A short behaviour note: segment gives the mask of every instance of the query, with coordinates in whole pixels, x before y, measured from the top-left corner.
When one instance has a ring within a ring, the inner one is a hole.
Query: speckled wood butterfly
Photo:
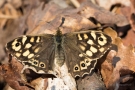
[[[104,54],[110,47],[112,42],[111,37],[110,37],[99,30],[84,30],[76,32],[62,34],[62,32],[58,28],[55,35],[51,34],[36,35],[36,36],[29,35],[25,35],[21,37],[19,37],[7,43],[6,47],[9,52],[15,57],[16,57],[18,61],[19,61],[23,64],[25,68],[28,68],[33,70],[37,73],[49,74],[48,73],[49,71],[53,71],[55,67],[55,65],[58,65],[60,68],[65,62],[67,66],[69,73],[74,77],[78,76],[82,77],[83,75],[91,73],[91,72],[94,68],[97,62],[97,59],[101,58]]]

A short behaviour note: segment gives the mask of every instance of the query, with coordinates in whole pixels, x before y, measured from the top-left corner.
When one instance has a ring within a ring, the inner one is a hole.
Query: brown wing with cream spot
[[[51,69],[52,68],[48,65],[51,65],[50,59],[54,59],[49,56],[53,55],[52,56],[53,58],[54,54],[53,52],[54,50],[53,43],[54,45],[53,35],[47,34],[46,33],[43,37],[43,35],[33,36],[23,36],[15,39],[8,43],[7,43],[6,47],[9,52],[19,61],[24,65],[24,68],[29,68],[33,70],[38,73],[47,73],[49,69],[50,71]]]
[[[82,33],[76,34],[77,40],[77,45],[89,58],[93,59],[97,59],[101,57],[103,55],[104,55],[105,52],[111,47],[111,43],[112,41],[111,37],[105,34],[101,31],[90,31],[86,33],[83,33],[83,30]],[[81,54],[80,55],[81,57]]]
[[[112,40],[110,39],[112,38],[100,31],[94,31],[88,30],[90,31],[85,31],[75,32],[72,34],[65,34],[64,46],[66,55],[67,62],[66,62],[69,68],[69,72],[73,75],[71,76],[81,76],[81,77],[86,74],[91,73],[92,70],[94,69],[97,62],[97,59],[101,58],[108,49],[110,48]]]

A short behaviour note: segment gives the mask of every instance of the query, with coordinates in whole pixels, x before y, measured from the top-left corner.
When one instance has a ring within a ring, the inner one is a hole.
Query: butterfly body
[[[65,63],[68,68],[68,71],[73,77],[80,76],[82,77],[83,75],[91,73],[91,72],[94,68],[98,59],[102,57],[106,51],[110,48],[112,40],[111,41],[111,37],[110,37],[102,32],[103,31],[89,30],[81,31],[63,34],[62,33],[60,30],[61,29],[58,29],[55,35],[51,34],[35,35],[28,35],[20,37],[17,38],[7,43],[6,47],[9,52],[15,57],[16,57],[18,61],[19,61],[23,64],[25,68],[27,68],[31,69],[37,73],[49,74],[49,71],[54,71],[54,68],[55,70],[58,65],[58,67],[62,67],[64,64]]]
[[[61,31],[58,29],[56,35],[54,35],[55,49],[55,57],[54,57],[56,61],[55,60],[56,64],[55,62],[56,66],[58,63],[58,66],[62,66],[64,64],[65,58],[63,47],[63,43],[64,39]]]

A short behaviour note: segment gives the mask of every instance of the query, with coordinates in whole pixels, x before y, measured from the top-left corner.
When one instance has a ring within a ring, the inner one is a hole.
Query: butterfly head
[[[57,43],[61,43],[62,39],[62,32],[59,27],[57,31],[56,30],[55,38]]]

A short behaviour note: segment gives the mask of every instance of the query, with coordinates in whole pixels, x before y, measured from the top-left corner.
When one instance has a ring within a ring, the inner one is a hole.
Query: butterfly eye
[[[103,38],[100,37],[99,40],[102,41],[103,41]]]
[[[74,72],[80,71],[79,65],[75,65],[74,68]]]
[[[18,42],[14,45],[17,47],[21,44]]]
[[[75,67],[75,70],[78,70],[78,67]]]
[[[45,63],[41,62],[40,61],[39,67],[44,68],[46,67]]]
[[[89,61],[86,61],[86,63],[89,63]]]
[[[83,67],[85,67],[85,64],[83,63],[80,65]]]
[[[38,62],[34,61],[34,64],[37,65],[37,63]]]
[[[19,42],[16,40],[15,39],[12,43],[12,49],[16,51],[19,51],[21,48],[21,42]]]
[[[44,64],[39,65],[42,67],[44,67]]]

